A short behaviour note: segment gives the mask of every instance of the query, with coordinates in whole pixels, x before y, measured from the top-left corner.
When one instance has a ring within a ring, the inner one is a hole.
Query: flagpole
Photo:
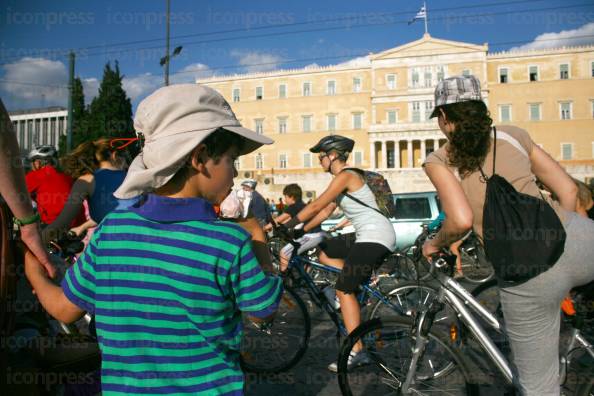
[[[424,18],[425,26],[425,33],[427,36],[428,32],[427,17],[427,11],[426,2],[424,2],[424,6],[425,14]]]

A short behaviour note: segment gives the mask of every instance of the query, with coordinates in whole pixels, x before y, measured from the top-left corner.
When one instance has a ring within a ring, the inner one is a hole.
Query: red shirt
[[[50,224],[58,217],[64,207],[73,185],[73,181],[71,177],[61,172],[58,172],[52,165],[47,165],[39,169],[31,171],[26,175],[26,182],[29,193],[37,203],[37,208],[43,223]],[[81,211],[71,225],[72,226],[78,225],[85,221],[84,212],[81,204]]]

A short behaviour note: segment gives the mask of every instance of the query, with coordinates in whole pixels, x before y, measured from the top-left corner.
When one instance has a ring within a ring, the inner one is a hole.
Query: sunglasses
[[[144,146],[144,138],[141,133],[135,138],[117,138],[111,139],[109,143],[111,148],[117,151],[122,150],[135,143],[138,144],[140,149]]]

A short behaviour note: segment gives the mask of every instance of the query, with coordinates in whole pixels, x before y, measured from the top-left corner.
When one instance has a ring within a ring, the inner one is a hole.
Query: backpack
[[[342,193],[346,196],[362,205],[375,210],[389,219],[396,216],[396,210],[392,192],[387,180],[380,174],[372,171],[366,171],[356,168],[346,168],[343,170],[351,170],[356,172],[361,175],[372,192],[375,198],[378,209],[373,208],[346,192]]]
[[[546,271],[556,263],[564,250],[566,235],[564,228],[559,218],[553,209],[545,200],[519,192],[503,177],[495,173],[497,131],[494,127],[493,174],[488,178],[479,166],[481,174],[487,185],[486,194],[483,210],[483,237],[486,255],[494,267],[495,273],[501,286],[514,286],[525,282]]]

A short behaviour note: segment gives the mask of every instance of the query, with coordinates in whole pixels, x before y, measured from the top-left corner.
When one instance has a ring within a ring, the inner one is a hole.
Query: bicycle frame
[[[297,271],[301,279],[305,281],[309,293],[316,304],[324,309],[336,326],[341,335],[345,336],[348,334],[338,314],[338,310],[333,307],[328,299],[321,289],[317,286],[311,277],[306,271],[304,267],[305,264],[309,265],[316,269],[327,272],[336,274],[340,274],[342,270],[337,268],[319,263],[301,256],[294,255],[289,262],[289,270],[293,269]],[[358,297],[358,301],[361,307],[372,297],[381,301],[395,311],[401,313],[396,305],[395,305],[380,292],[375,287],[373,280],[365,283],[362,287],[362,291]]]

